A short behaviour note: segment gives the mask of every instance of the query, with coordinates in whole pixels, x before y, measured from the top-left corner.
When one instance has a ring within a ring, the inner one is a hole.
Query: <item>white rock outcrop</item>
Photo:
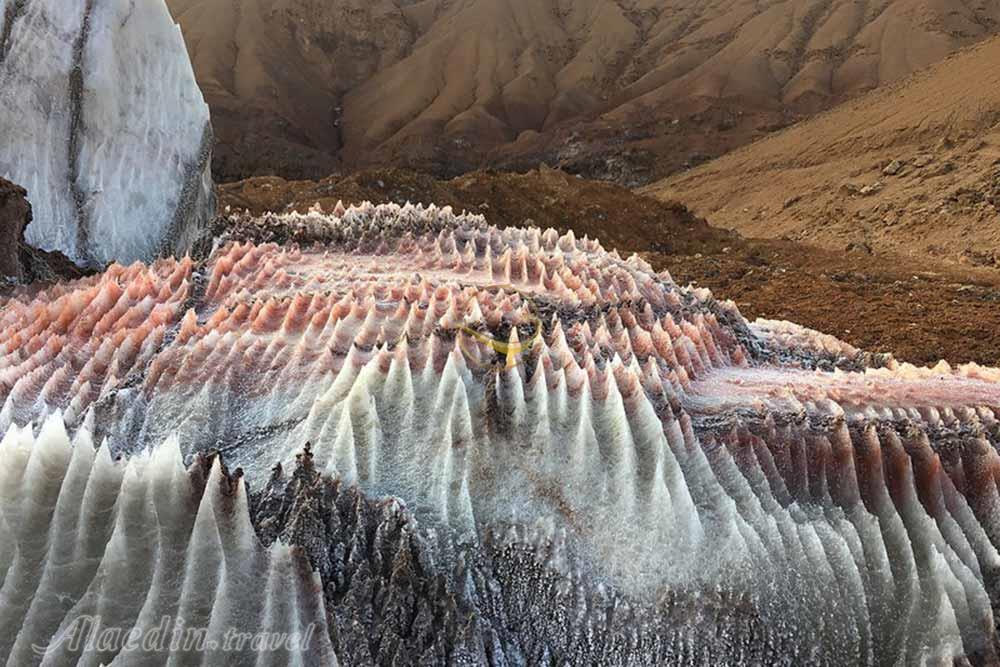
[[[26,187],[35,214],[25,239],[39,248],[61,251],[79,264],[97,266],[113,260],[128,263],[170,253],[185,254],[215,211],[210,169],[212,136],[208,108],[196,83],[181,34],[162,0],[0,0],[0,165],[0,175]]]

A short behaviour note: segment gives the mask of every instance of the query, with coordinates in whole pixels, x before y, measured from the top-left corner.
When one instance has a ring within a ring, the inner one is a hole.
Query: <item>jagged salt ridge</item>
[[[372,500],[356,488],[330,479],[315,468],[307,451],[289,475],[277,470],[263,489],[248,496],[240,478],[228,475],[217,460],[198,459],[185,471],[173,442],[124,464],[112,462],[103,447],[95,453],[86,424],[71,445],[57,417],[47,420],[37,437],[14,427],[1,442],[0,583],[3,647],[8,665],[185,664],[281,665],[466,664],[770,664],[801,652],[783,626],[760,621],[740,598],[721,591],[675,590],[653,603],[633,601],[589,578],[550,524],[487,527],[480,544],[460,545],[420,525],[400,500]],[[302,651],[187,651],[169,646],[153,650],[118,651],[115,644],[102,643],[102,633],[113,628],[145,638],[162,628],[205,630],[204,645],[223,644],[228,632],[310,633]],[[78,649],[70,644],[75,620],[100,617],[94,636],[84,635]],[[303,556],[315,565],[324,584],[321,591]]]
[[[0,321],[0,426],[30,423],[59,408],[73,430],[89,420],[115,451],[133,454],[177,436],[186,454],[217,447],[252,480],[264,485],[275,462],[288,462],[309,441],[316,470],[359,487],[364,494],[399,496],[416,516],[479,555],[495,527],[541,524],[579,566],[580,577],[558,574],[574,591],[585,582],[609,586],[623,603],[642,607],[647,629],[663,616],[655,600],[679,593],[720,596],[777,634],[769,638],[742,630],[712,655],[724,662],[764,662],[783,654],[796,663],[873,664],[996,659],[1000,516],[997,512],[1000,372],[974,365],[920,369],[888,359],[865,369],[865,357],[837,340],[785,323],[746,323],[732,304],[717,302],[707,291],[683,289],[636,257],[622,259],[592,240],[535,229],[498,229],[446,209],[366,205],[356,209],[231,220],[229,235],[203,267],[186,260],[110,268],[105,274],[6,302]],[[675,640],[639,644],[640,663],[683,654]],[[303,245],[244,242],[264,236]],[[556,640],[532,639],[555,652]],[[491,607],[477,609],[486,618],[499,618]]]
[[[60,250],[77,263],[100,267],[111,261],[150,260],[164,253],[182,255],[189,250],[214,213],[215,202],[210,172],[211,132],[208,109],[195,80],[182,37],[162,0],[5,0],[0,5],[0,131],[0,175],[27,188],[35,219],[25,232],[28,243],[47,250]]]
[[[219,460],[198,459],[185,469],[176,440],[124,462],[113,462],[107,447],[94,448],[88,429],[81,429],[72,445],[58,413],[44,422],[37,436],[13,426],[0,441],[0,629],[0,656],[10,665],[146,664],[154,658],[157,662],[277,665],[337,665],[328,633],[320,579],[300,553],[277,541],[266,549],[257,538],[250,516],[244,480],[224,473]],[[160,652],[120,650],[122,644],[100,642],[102,628],[133,630],[141,640],[159,627],[207,629],[204,646],[220,648],[202,653],[180,643],[172,647],[168,635]],[[303,652],[287,651],[222,650],[228,631],[294,633],[310,639]],[[85,618],[100,619],[96,627],[82,624]]]

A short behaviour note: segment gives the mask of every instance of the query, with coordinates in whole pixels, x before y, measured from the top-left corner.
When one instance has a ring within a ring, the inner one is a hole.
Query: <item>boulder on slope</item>
[[[26,198],[26,190],[0,177],[0,280],[19,282],[24,279],[24,270],[21,260],[21,248],[24,237],[24,231],[32,216],[31,207]]]

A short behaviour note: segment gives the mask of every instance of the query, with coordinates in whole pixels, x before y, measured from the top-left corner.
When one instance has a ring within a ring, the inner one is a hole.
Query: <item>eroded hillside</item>
[[[786,236],[841,250],[851,243],[923,257],[937,257],[979,265],[995,265],[1000,257],[1000,80],[1000,38],[965,50],[897,85],[887,87],[712,162],[649,187],[646,192],[669,199],[678,198],[717,225],[737,229],[748,235],[774,237]]]
[[[170,7],[183,27],[200,81],[211,104],[220,141],[215,168],[222,179],[261,173],[320,177],[338,168],[389,164],[415,166],[448,176],[481,166],[519,167],[543,161],[576,172],[634,185],[698,163],[856,93],[898,79],[996,31],[1000,15],[998,0],[943,4],[917,0],[784,0],[763,4],[745,0],[422,0],[169,0]]]

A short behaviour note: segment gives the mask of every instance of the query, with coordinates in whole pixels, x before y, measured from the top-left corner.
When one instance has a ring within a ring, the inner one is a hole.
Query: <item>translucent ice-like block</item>
[[[186,252],[215,211],[209,167],[211,136],[208,109],[197,86],[180,32],[162,0],[135,2],[127,0],[31,0],[10,13],[9,38],[0,60],[0,175],[27,188],[35,219],[26,231],[27,242],[44,249],[61,251],[77,263],[100,266],[112,261],[149,260],[161,254]]]

